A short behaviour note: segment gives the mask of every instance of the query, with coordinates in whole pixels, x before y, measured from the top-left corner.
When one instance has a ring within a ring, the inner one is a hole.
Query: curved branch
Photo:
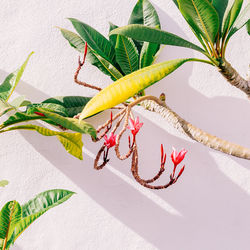
[[[130,104],[131,107],[136,105],[140,103],[146,109],[158,113],[163,118],[170,123],[178,130],[192,139],[203,144],[204,145],[227,154],[241,158],[250,160],[250,149],[237,144],[232,143],[228,141],[221,139],[202,130],[189,123],[182,118],[176,113],[169,108],[164,102],[153,96],[144,96],[139,98],[134,102]]]
[[[170,182],[164,185],[154,186],[147,183],[149,183],[152,181],[148,180],[144,180],[139,176],[138,169],[138,152],[136,144],[135,144],[133,148],[132,158],[131,169],[132,174],[136,181],[143,186],[148,188],[151,189],[157,189],[157,190],[161,189],[165,189],[172,185],[173,184],[178,180],[170,177]],[[162,174],[161,172],[160,176]]]

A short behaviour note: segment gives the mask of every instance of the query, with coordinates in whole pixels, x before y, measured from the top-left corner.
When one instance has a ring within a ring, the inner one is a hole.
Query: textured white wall
[[[160,143],[164,143],[169,157],[172,145],[179,149],[185,147],[189,152],[186,158],[186,169],[180,182],[168,190],[158,191],[147,190],[135,183],[130,173],[130,161],[122,162],[112,159],[109,167],[99,172],[93,170],[93,155],[97,152],[99,145],[93,145],[88,138],[84,137],[85,145],[84,161],[80,161],[67,154],[56,138],[45,138],[33,132],[12,132],[1,135],[0,166],[0,179],[8,179],[11,183],[5,188],[0,190],[0,206],[13,198],[23,203],[38,193],[51,188],[64,188],[78,192],[64,204],[51,210],[31,226],[17,241],[13,249],[24,250],[37,250],[128,249],[219,250],[249,249],[250,209],[250,165],[248,161],[227,156],[184,138],[155,114],[139,110],[141,118],[145,124],[139,137],[141,173],[145,176],[152,176],[159,168]],[[1,80],[23,62],[29,52],[35,51],[20,84],[17,89],[17,94],[24,94],[33,101],[37,102],[51,96],[66,95],[90,95],[95,93],[75,85],[72,79],[77,65],[78,53],[69,46],[55,26],[65,27],[73,30],[65,17],[74,17],[90,24],[104,34],[108,34],[108,20],[120,26],[127,24],[128,17],[136,0],[117,1],[113,0],[105,1],[101,0],[83,1],[78,0],[28,1],[1,0],[0,13],[0,76]],[[243,94],[231,87],[211,66],[189,63],[167,78],[148,89],[147,93],[158,95],[165,91],[168,105],[189,121],[207,131],[234,142],[250,147],[250,127],[249,103]],[[160,15],[163,28],[195,41],[193,36],[171,0],[151,0]],[[228,45],[227,58],[243,76],[247,73],[250,56],[250,40],[245,30],[240,30]],[[87,63],[80,75],[86,81],[104,86],[112,81],[104,75]],[[166,46],[157,61],[196,55],[193,51]],[[100,115],[100,120],[106,118],[108,113]]]

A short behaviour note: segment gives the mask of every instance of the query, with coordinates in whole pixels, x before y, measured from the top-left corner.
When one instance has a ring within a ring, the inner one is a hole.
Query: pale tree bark
[[[250,160],[250,149],[234,143],[221,139],[202,130],[189,123],[182,118],[168,107],[164,102],[157,98],[153,96],[144,96],[137,99],[135,104],[139,103],[146,109],[157,113],[174,127],[179,131],[196,141],[202,143],[202,144],[211,148],[233,156],[245,159]]]
[[[225,60],[217,67],[219,68],[219,72],[225,77],[230,84],[240,89],[241,90],[250,98],[250,80],[247,80],[240,76],[238,72],[232,67],[230,63]]]

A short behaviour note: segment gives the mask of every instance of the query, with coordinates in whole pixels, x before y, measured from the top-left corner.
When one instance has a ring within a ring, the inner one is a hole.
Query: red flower
[[[183,149],[178,153],[174,147],[173,150],[171,154],[171,157],[172,161],[176,167],[182,160],[183,160],[187,152],[185,149]]]
[[[129,121],[129,126],[127,128],[131,130],[131,133],[135,136],[139,131],[143,124],[144,123],[139,123],[139,117],[137,117],[136,120],[134,120],[130,118]]]
[[[104,137],[105,141],[104,144],[108,149],[116,145],[116,135],[112,134],[114,133],[112,131],[109,136],[108,138],[106,134]]]

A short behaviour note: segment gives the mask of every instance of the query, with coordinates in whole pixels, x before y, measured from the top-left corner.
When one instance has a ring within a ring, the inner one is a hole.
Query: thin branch
[[[92,85],[89,84],[85,82],[83,82],[79,80],[78,81],[78,76],[82,66],[83,66],[84,62],[85,61],[81,62],[80,57],[79,55],[78,63],[78,67],[74,75],[74,79],[75,83],[76,83],[82,86],[93,89],[100,91],[102,90],[102,88]]]

